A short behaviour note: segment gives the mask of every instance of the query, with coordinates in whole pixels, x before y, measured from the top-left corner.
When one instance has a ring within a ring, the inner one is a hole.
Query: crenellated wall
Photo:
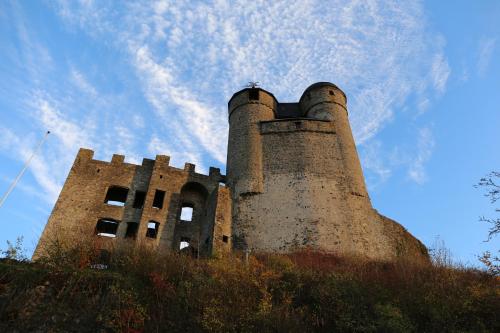
[[[197,173],[193,164],[186,163],[184,169],[169,166],[169,156],[157,155],[155,160],[144,159],[141,165],[125,163],[123,155],[114,155],[110,163],[93,159],[93,150],[80,149],[42,235],[34,254],[35,259],[42,255],[45,247],[51,244],[54,239],[91,236],[99,240],[103,248],[109,248],[124,244],[139,244],[155,247],[162,251],[179,250],[180,238],[190,238],[190,250],[205,255],[211,254],[214,233],[213,226],[214,221],[224,226],[230,223],[229,216],[224,210],[227,205],[223,197],[217,201],[208,201],[209,196],[217,196],[220,184],[226,180],[217,168],[210,168],[209,175]],[[124,206],[112,205],[105,202],[109,187],[118,187],[128,189]],[[98,236],[96,227],[98,220],[103,218],[118,221],[118,226],[114,235]],[[181,208],[184,203],[189,203],[193,208],[193,217],[191,222],[180,221]],[[153,206],[156,190],[165,192],[160,208]],[[158,223],[155,237],[147,237],[148,225],[152,221]],[[138,192],[145,192],[145,197],[141,207],[133,207]],[[138,224],[135,235],[127,235],[127,230],[133,222]],[[230,242],[216,244],[220,246],[230,248]],[[205,215],[208,208],[213,211],[212,216]]]

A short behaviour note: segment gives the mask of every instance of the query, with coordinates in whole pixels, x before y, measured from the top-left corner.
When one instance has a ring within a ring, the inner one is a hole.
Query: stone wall
[[[421,243],[394,222],[380,215],[372,208],[348,119],[345,94],[332,83],[318,83],[308,88],[297,103],[279,104],[271,93],[258,89],[260,100],[256,100],[251,88],[235,93],[229,104],[230,130],[228,149],[228,185],[232,191],[233,246],[240,250],[284,253],[304,249],[309,249],[345,255],[358,255],[375,259],[390,260],[402,255],[426,258]],[[259,158],[259,163],[252,164],[254,158]],[[248,157],[249,151],[254,152],[253,158]],[[405,250],[401,250],[403,242]]]
[[[124,156],[114,155],[111,162],[93,160],[93,151],[85,149],[80,150],[47,224],[34,255],[39,257],[51,240],[58,237],[66,239],[88,237],[99,240],[102,248],[112,248],[121,244],[150,246],[161,251],[179,251],[182,244],[190,244],[183,251],[197,256],[228,252],[232,249],[284,253],[305,249],[384,260],[391,260],[400,257],[426,261],[429,257],[424,246],[396,222],[381,215],[372,207],[349,123],[346,96],[337,86],[327,82],[319,82],[306,89],[297,103],[279,103],[271,93],[259,88],[250,88],[237,92],[229,101],[229,134],[227,162],[227,177],[221,175],[219,169],[211,168],[208,175],[197,173],[193,164],[186,163],[183,170],[169,166],[169,156],[158,155],[155,160],[144,159],[141,165],[124,163]],[[189,221],[180,215],[183,209],[194,209]],[[111,205],[106,199],[122,199],[123,206]]]
[[[99,244],[104,248],[111,248],[123,244],[135,244],[155,247],[162,251],[178,250],[181,239],[189,239],[190,246],[187,250],[204,255],[210,254],[213,249],[213,224],[216,220],[216,209],[228,203],[215,204],[212,216],[206,214],[209,204],[208,199],[209,195],[217,197],[219,183],[225,179],[217,168],[210,168],[209,176],[197,173],[194,165],[187,163],[183,170],[169,166],[169,156],[158,155],[155,160],[144,159],[142,165],[124,163],[124,156],[114,155],[111,162],[93,160],[93,150],[81,149],[78,154],[53,210],[34,254],[35,259],[42,255],[45,247],[50,245],[56,239],[66,239],[87,237],[99,240]],[[123,206],[105,203],[110,188],[126,189],[127,193]],[[101,218],[118,222],[117,229],[110,234],[99,232],[98,222]],[[181,221],[180,216],[183,203],[193,208],[192,221]],[[158,191],[164,191],[163,199],[155,201],[155,196]],[[145,193],[143,203],[137,204],[139,192]],[[155,229],[148,230],[149,223],[155,223]],[[224,220],[216,222],[224,225],[229,222]],[[220,200],[229,200],[223,195]],[[227,218],[222,214],[222,219]]]

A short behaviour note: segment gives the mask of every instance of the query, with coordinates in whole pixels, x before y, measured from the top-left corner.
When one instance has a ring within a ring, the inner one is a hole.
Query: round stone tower
[[[274,119],[277,105],[277,101],[271,93],[259,88],[247,88],[234,94],[228,103],[229,117],[229,127],[227,161],[227,185],[231,189],[232,205],[233,247],[244,250],[248,248],[244,231],[253,223],[258,215],[256,211],[258,206],[253,197],[257,194],[262,193],[264,189],[262,139],[260,132],[260,122]]]
[[[235,93],[229,102],[229,136],[227,162],[227,184],[231,193],[232,213],[232,245],[237,250],[287,253],[307,248],[315,250],[344,255],[360,255],[375,259],[389,259],[408,253],[425,256],[420,243],[395,222],[380,215],[373,209],[367,192],[361,167],[348,119],[345,94],[333,83],[319,82],[307,87],[298,103],[279,103],[272,94],[259,88],[249,88]]]
[[[277,102],[275,98],[271,93],[259,88],[248,88],[235,93],[228,103],[229,113],[229,133],[228,138],[227,173],[228,184],[231,188],[234,196],[238,197],[243,195],[262,192],[263,188],[262,161],[262,145],[260,131],[260,122],[274,119]]]
[[[331,121],[336,133],[336,139],[343,163],[345,169],[348,175],[351,194],[364,197],[368,197],[363,174],[348,118],[347,103],[347,99],[345,93],[332,83],[326,82],[318,82],[308,87],[303,94],[299,102],[301,109],[307,118],[322,120]]]

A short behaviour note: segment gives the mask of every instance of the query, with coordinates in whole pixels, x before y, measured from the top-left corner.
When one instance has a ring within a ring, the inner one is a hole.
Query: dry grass
[[[116,249],[107,270],[90,269],[91,265],[99,260],[95,245],[60,249],[56,243],[48,256],[36,263],[0,262],[0,332],[41,332],[321,332],[500,332],[499,313],[500,305],[499,281],[487,273],[473,269],[443,265],[413,265],[407,262],[381,263],[306,251],[285,255],[255,255],[246,260],[244,256],[236,254],[215,258],[197,260],[184,255],[172,254],[161,255],[145,248],[126,248]]]

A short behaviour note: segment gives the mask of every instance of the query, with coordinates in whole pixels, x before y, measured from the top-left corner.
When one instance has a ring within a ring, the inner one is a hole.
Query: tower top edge
[[[232,100],[240,94],[250,90],[258,90],[265,93],[269,95],[274,99],[277,104],[279,103],[276,97],[270,92],[259,87],[255,87],[255,88],[248,87],[234,93],[228,102],[228,106],[230,105]]]
[[[330,87],[341,92],[345,99],[347,100],[347,99],[346,95],[342,89],[341,89],[336,85],[330,82],[317,82],[312,84],[305,89],[300,98],[299,101],[302,100],[305,95],[310,92],[317,89],[324,87]],[[273,98],[277,104],[285,104],[283,103],[279,103],[279,102],[275,96],[270,92],[259,87],[249,87],[238,91],[234,93],[228,102],[228,106],[230,105],[232,100],[240,94],[250,90],[258,90],[267,94]]]
[[[337,90],[341,92],[343,96],[347,99],[347,98],[343,90],[341,89],[336,85],[330,82],[317,82],[313,84],[306,88],[301,97],[300,100],[309,92],[323,87],[330,87]]]

